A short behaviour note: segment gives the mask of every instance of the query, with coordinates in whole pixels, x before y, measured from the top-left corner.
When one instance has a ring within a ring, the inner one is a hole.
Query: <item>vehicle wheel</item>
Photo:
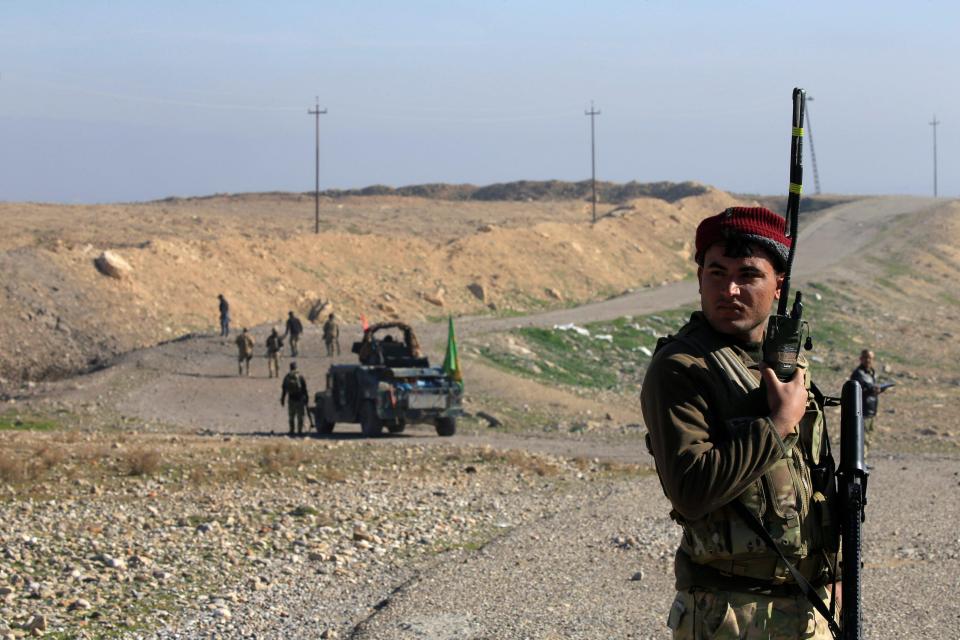
[[[328,399],[324,397],[322,403],[318,402],[315,408],[314,417],[315,415],[315,424],[319,434],[329,434],[333,432],[336,422],[326,420],[325,416]]]
[[[391,434],[395,434],[402,433],[405,429],[405,423],[401,422],[391,422],[386,425],[388,430]]]
[[[456,417],[442,417],[437,419],[436,424],[437,435],[446,437],[453,436],[456,431]]]
[[[333,432],[336,423],[327,421],[322,418],[318,417],[316,424],[317,424],[317,430],[319,434],[329,434]]]
[[[378,416],[375,405],[373,401],[368,400],[363,403],[360,410],[360,422],[363,435],[370,437],[375,437],[381,435],[383,427],[383,420]]]

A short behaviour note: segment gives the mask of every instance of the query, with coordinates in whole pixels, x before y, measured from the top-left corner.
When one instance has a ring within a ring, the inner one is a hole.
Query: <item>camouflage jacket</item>
[[[697,312],[675,337],[666,340],[657,351],[646,375],[641,395],[642,408],[648,431],[648,445],[654,457],[663,490],[674,506],[671,515],[684,529],[675,564],[678,590],[694,586],[735,590],[746,582],[773,586],[793,581],[778,557],[729,504],[736,499],[745,504],[778,543],[782,551],[810,581],[824,583],[827,574],[823,551],[834,551],[836,539],[824,495],[813,486],[810,468],[819,461],[823,424],[822,411],[810,393],[807,412],[796,433],[782,440],[769,416],[766,399],[759,387],[759,345],[740,345],[711,328],[703,315]],[[804,360],[800,365],[810,389],[809,373]]]
[[[339,327],[336,321],[327,319],[323,326],[323,339],[329,341],[339,339]]]
[[[237,336],[236,341],[240,356],[249,356],[253,354],[254,342],[252,338],[249,334],[243,333]]]

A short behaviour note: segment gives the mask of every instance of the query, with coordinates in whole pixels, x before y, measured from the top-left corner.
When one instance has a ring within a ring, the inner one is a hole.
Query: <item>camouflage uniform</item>
[[[275,328],[265,342],[267,351],[266,355],[268,362],[268,377],[279,377],[279,358],[282,345],[282,341]]]
[[[236,338],[236,342],[238,349],[238,363],[239,375],[245,375],[249,376],[249,363],[253,356],[254,341],[245,328],[242,333]]]
[[[323,337],[328,357],[333,357],[335,348],[336,355],[340,355],[339,332],[339,327],[333,314],[330,314],[323,327]]]
[[[870,434],[874,431],[880,390],[876,375],[875,370],[867,367],[862,364],[851,373],[850,379],[859,382],[861,388],[862,408],[865,433],[865,438],[869,441]]]
[[[289,426],[289,435],[294,436],[296,424],[296,434],[303,435],[305,415],[308,399],[307,386],[304,377],[297,372],[294,368],[286,375],[282,383],[281,405],[287,400]]]
[[[694,589],[678,593],[671,608],[668,624],[673,630],[673,638],[679,640],[698,640],[706,637],[715,640],[766,640],[778,638],[832,638],[826,621],[814,612],[804,595],[774,597],[760,594],[726,591]],[[820,588],[819,595],[826,600],[827,594],[826,588]]]
[[[759,387],[759,344],[742,345],[715,331],[698,311],[675,337],[661,342],[645,377],[641,396],[643,413],[648,430],[647,443],[655,459],[662,486],[673,507],[671,516],[684,530],[675,561],[677,596],[668,621],[675,638],[830,638],[826,623],[798,590],[785,566],[731,505],[733,500],[742,503],[771,535],[787,558],[818,589],[830,582],[828,563],[834,563],[838,540],[823,491],[812,482],[811,467],[819,463],[824,414],[808,390],[807,411],[796,432],[782,439],[770,418],[765,394]],[[800,368],[810,390],[809,372],[803,360]]]

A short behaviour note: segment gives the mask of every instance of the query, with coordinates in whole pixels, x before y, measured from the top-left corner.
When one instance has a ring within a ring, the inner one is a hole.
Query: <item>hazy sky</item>
[[[620,2],[426,1],[187,2],[0,0],[0,201],[107,202],[228,192],[314,189],[313,96],[330,112],[321,117],[321,188],[448,182],[486,183],[524,179],[586,179],[590,175],[588,106],[592,98],[603,114],[597,118],[598,178],[617,181],[696,180],[740,192],[783,193],[787,186],[791,87],[804,86],[814,98],[810,111],[822,188],[835,193],[932,193],[932,116],[938,116],[939,194],[960,196],[960,5],[954,2],[821,2],[637,0]],[[806,153],[806,192],[813,192],[812,166]]]

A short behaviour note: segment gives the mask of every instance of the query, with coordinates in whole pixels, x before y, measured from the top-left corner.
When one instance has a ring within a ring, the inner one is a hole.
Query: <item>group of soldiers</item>
[[[279,377],[279,361],[284,341],[289,338],[290,357],[299,356],[299,343],[304,331],[303,323],[292,310],[288,313],[284,334],[280,334],[274,326],[265,343],[269,377]],[[249,375],[249,366],[254,354],[255,341],[247,328],[243,328],[241,334],[234,339],[238,350],[238,375]],[[339,324],[334,313],[330,313],[323,325],[323,338],[328,358],[341,353],[339,338],[340,334]],[[228,300],[222,294],[218,295],[221,333],[220,337],[228,337],[230,320]]]
[[[306,381],[298,370],[296,361],[291,361],[288,371],[281,384],[282,390],[280,404],[288,408],[289,436],[304,436],[304,426],[309,398]],[[291,309],[288,315],[282,336],[274,326],[265,342],[269,378],[279,377],[280,359],[285,339],[289,341],[290,357],[297,357],[299,353],[299,343],[304,331],[303,323]],[[255,342],[247,328],[243,328],[235,340],[238,351],[238,375],[250,376],[250,362],[253,358]],[[328,357],[341,354],[339,325],[335,313],[330,313],[323,325],[323,339]],[[229,303],[221,293],[218,297],[219,303],[220,337],[229,337],[230,314]]]

